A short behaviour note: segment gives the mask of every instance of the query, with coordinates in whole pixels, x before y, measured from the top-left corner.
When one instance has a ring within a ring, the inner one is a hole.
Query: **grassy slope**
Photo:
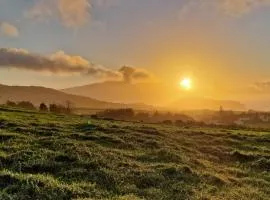
[[[24,112],[0,108],[0,199],[138,199],[178,199],[270,199],[270,133],[238,130],[227,130],[204,128],[178,127],[155,125],[137,124],[125,122],[93,121],[88,125],[88,119],[77,116],[64,116],[31,112]]]

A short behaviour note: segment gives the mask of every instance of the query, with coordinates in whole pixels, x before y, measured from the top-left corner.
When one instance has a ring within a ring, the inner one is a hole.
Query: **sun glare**
[[[190,90],[192,87],[192,82],[190,78],[185,78],[181,80],[180,85],[183,89],[188,90]]]

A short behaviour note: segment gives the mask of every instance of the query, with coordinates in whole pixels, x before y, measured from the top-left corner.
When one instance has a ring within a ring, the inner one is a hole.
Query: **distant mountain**
[[[96,83],[88,85],[78,87],[68,88],[61,91],[71,94],[85,96],[92,98],[94,98],[105,101],[121,103],[144,103],[152,105],[159,105],[167,103],[173,100],[170,98],[175,95],[177,91],[176,91],[169,87],[167,87],[163,84],[159,83],[142,83],[132,84],[123,82],[111,81],[107,81],[109,82]]]
[[[123,82],[112,81],[97,83],[78,87],[68,88],[61,91],[71,94],[90,97],[91,98],[95,98],[100,100],[118,103],[133,103],[142,102],[147,104],[156,106],[159,105],[169,105],[162,108],[162,109],[167,110],[202,110],[200,109],[218,110],[221,105],[224,109],[231,110],[245,110],[245,105],[241,104],[242,103],[236,101],[218,100],[207,98],[188,96],[183,97],[184,94],[178,88],[165,85],[161,83],[142,83],[132,84]],[[175,99],[180,99],[176,101]]]
[[[128,104],[112,103],[104,101],[100,101],[92,98],[75,95],[67,94],[61,91],[53,89],[41,87],[31,86],[9,86],[0,84],[0,103],[4,103],[8,100],[15,101],[31,101],[33,104],[38,105],[42,102],[49,104],[50,103],[64,104],[68,101],[72,102],[75,107],[100,109],[109,108],[117,108],[130,107],[136,109],[149,109],[153,107],[142,104]]]
[[[218,100],[207,98],[194,97],[190,98],[183,98],[178,100],[167,106],[173,109],[182,110],[199,110],[203,109],[212,110],[219,110],[221,106],[224,110],[234,110],[241,111],[246,110],[246,109],[245,105],[241,103],[236,101],[226,100]]]

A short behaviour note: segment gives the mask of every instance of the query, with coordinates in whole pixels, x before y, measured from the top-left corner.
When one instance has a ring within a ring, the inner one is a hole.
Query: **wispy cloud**
[[[265,6],[270,6],[270,0],[188,0],[186,4],[183,5],[180,9],[178,13],[178,17],[181,19],[185,17],[188,13],[192,13],[195,9],[202,8],[209,6],[213,9],[218,10],[226,14],[233,16],[241,16],[249,13],[255,9]]]
[[[57,18],[65,27],[72,28],[77,28],[85,24],[89,21],[91,17],[90,13],[91,7],[90,1],[88,0],[36,0],[34,5],[25,12],[25,16],[28,18],[38,20],[47,20],[53,18]]]
[[[3,35],[9,37],[17,37],[19,36],[19,32],[17,28],[13,25],[9,23],[5,22],[3,22],[1,23],[0,21],[0,35]]]
[[[270,0],[218,0],[220,1],[220,5],[221,7],[226,13],[234,15],[240,15],[248,13],[254,9],[259,7],[262,6],[269,6],[270,4]]]
[[[124,1],[122,0],[93,0],[93,1],[97,6],[104,7],[108,8],[114,6],[119,5],[121,1]]]

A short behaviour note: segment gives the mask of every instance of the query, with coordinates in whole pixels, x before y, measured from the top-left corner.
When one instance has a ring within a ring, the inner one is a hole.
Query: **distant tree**
[[[57,112],[57,105],[55,104],[50,104],[49,107],[49,111],[52,112]]]
[[[175,123],[176,126],[181,126],[185,123],[181,120],[176,120]]]
[[[72,102],[70,101],[66,101],[66,109],[65,113],[69,114],[72,113],[73,109],[73,107],[74,107]]]
[[[36,109],[34,105],[29,101],[20,101],[22,102],[18,102],[17,106],[21,108],[30,109],[31,110],[35,110]]]
[[[12,107],[16,107],[17,106],[16,102],[10,101],[8,100],[6,103],[6,105]]]
[[[142,121],[148,121],[150,118],[150,114],[146,112],[138,112],[136,115],[136,119]]]
[[[54,104],[50,104],[49,108],[50,112],[59,113],[65,113],[65,107],[61,105]]]
[[[172,125],[174,123],[170,120],[164,120],[162,123],[166,125]]]
[[[94,114],[90,116],[92,117],[90,118],[94,119],[98,119],[98,115],[96,114]]]
[[[104,111],[97,114],[99,116],[103,118],[117,119],[120,120],[129,120],[134,119],[135,113],[133,109],[128,108],[126,109],[108,109]]]
[[[58,104],[59,105],[55,104],[50,104],[49,107],[49,111],[51,112],[58,113],[62,113],[67,114],[71,113],[71,108],[68,109],[68,108],[62,105]]]
[[[154,122],[158,122],[162,121],[162,117],[160,113],[157,111],[155,111],[152,116],[152,121]]]
[[[49,109],[48,108],[46,104],[45,103],[41,103],[39,107],[39,110],[43,112],[48,112]]]

